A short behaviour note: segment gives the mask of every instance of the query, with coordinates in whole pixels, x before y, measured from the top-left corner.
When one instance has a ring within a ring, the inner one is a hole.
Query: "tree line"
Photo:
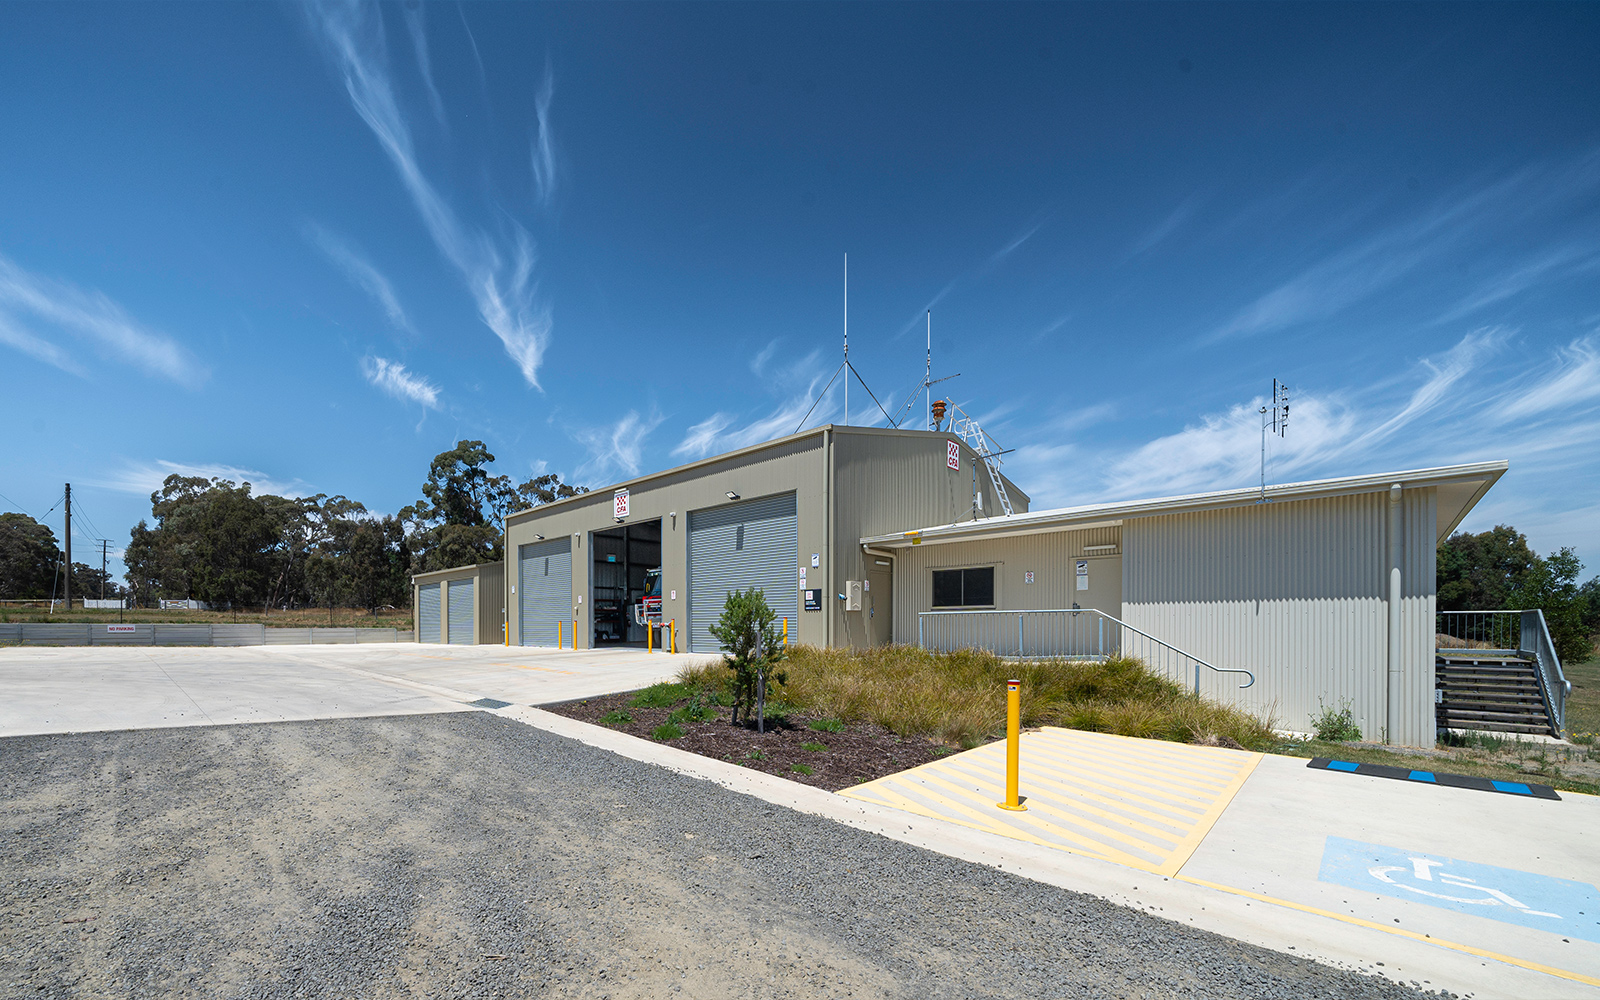
[[[162,599],[196,599],[218,608],[287,608],[335,605],[370,609],[410,606],[410,575],[436,569],[502,559],[504,518],[513,511],[584,493],[549,473],[519,484],[488,469],[495,459],[481,441],[464,441],[433,458],[419,500],[393,515],[379,515],[344,495],[292,497],[253,493],[251,483],[171,475],[151,497],[151,516],[135,525],[122,559],[127,567],[125,593],[139,606],[152,606]],[[0,598],[46,598],[60,595],[62,557],[52,530],[21,513],[0,514]],[[74,562],[73,594],[99,596],[99,570]],[[120,587],[106,596],[125,596]]]

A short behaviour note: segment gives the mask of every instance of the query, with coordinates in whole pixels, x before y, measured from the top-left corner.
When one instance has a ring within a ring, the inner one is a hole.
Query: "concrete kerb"
[[[850,799],[813,787],[530,707],[510,706],[494,713],[639,761],[654,764],[770,803],[840,822],[908,844],[1073,891],[1094,895],[1110,902],[1269,949],[1345,969],[1469,995],[1517,997],[1551,996],[1600,998],[1600,987],[1511,964],[1476,949],[1420,940],[1384,928],[1365,926],[1231,887],[1206,885],[1142,872],[1105,861],[999,837],[944,821]]]

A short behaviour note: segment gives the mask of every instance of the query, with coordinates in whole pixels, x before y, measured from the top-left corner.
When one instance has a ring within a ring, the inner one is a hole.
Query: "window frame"
[[[930,609],[937,611],[982,610],[997,610],[999,603],[998,586],[999,582],[998,563],[988,563],[979,565],[930,568]],[[990,602],[985,604],[969,604],[947,605],[935,603],[936,586],[934,582],[934,575],[953,572],[961,574],[962,598],[965,602],[966,592],[966,573],[986,570],[990,575]]]

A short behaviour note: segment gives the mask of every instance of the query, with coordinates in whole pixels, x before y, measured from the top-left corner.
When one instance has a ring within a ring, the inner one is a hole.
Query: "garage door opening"
[[[593,563],[590,575],[594,646],[646,646],[646,628],[638,622],[637,607],[645,596],[652,580],[660,581],[662,524],[656,519],[593,532],[591,548]]]

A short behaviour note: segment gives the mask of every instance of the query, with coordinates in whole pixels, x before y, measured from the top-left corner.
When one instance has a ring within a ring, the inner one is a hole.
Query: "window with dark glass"
[[[978,568],[933,571],[933,608],[974,607],[994,607],[994,567],[982,567]]]

